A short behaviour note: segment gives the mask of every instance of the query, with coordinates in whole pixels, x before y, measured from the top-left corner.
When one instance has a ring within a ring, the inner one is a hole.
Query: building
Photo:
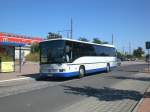
[[[42,41],[43,39],[39,37],[30,37],[22,35],[17,35],[9,33],[0,32],[0,72],[11,72],[15,71],[15,59],[19,59],[21,62],[21,57],[23,57],[22,54],[25,56],[30,53],[30,45],[33,43],[38,43]]]

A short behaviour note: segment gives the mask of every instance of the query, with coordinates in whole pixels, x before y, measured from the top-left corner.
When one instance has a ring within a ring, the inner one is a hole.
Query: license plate
[[[48,76],[53,76],[53,74],[49,73],[48,72]]]

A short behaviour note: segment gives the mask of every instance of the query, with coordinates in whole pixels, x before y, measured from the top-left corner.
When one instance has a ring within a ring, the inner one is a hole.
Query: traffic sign
[[[150,49],[150,41],[147,41],[146,44],[146,49]]]

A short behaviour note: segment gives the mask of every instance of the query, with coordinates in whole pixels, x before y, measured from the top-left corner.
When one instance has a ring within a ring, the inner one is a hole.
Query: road
[[[38,81],[34,79],[21,81],[4,83],[0,83],[0,112],[95,112],[128,112],[133,110],[142,97],[145,91],[148,87],[150,83],[150,74],[144,73],[144,68],[145,70],[146,65],[142,64],[136,64],[134,65],[130,65],[117,68],[109,73],[100,73],[91,75],[80,79],[76,78],[65,80],[56,80],[50,78],[45,80],[40,80]]]

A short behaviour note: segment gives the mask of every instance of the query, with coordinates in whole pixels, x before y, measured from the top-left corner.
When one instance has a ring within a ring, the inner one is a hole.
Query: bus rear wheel
[[[84,66],[80,66],[79,71],[79,78],[81,78],[85,76],[86,72],[85,71],[85,67]]]

